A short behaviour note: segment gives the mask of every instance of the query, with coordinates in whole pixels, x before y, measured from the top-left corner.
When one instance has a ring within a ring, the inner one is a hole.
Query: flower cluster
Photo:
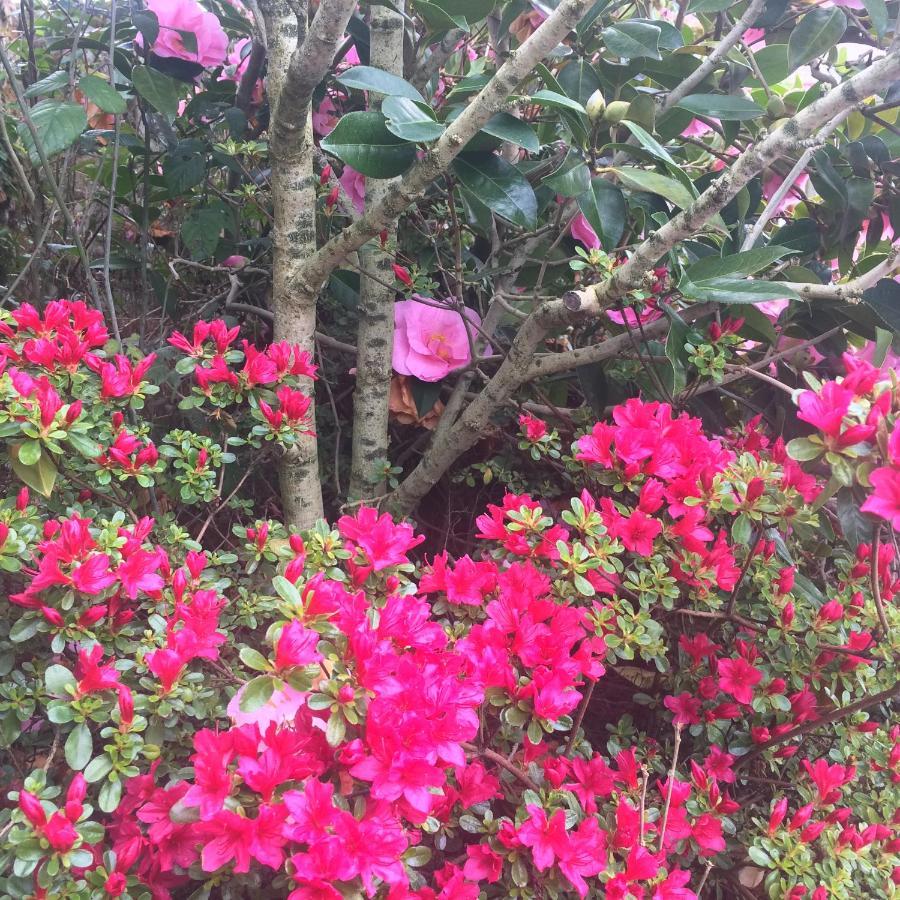
[[[161,434],[139,416],[152,368],[136,355],[110,354],[101,321],[87,309],[60,302],[39,315],[21,308],[4,322],[3,426],[19,449],[9,475],[33,483],[0,502],[0,564],[14,585],[1,646],[13,666],[0,689],[0,736],[23,767],[29,757],[46,761],[9,779],[8,894],[44,896],[71,888],[85,896],[186,897],[207,882],[302,900],[351,896],[456,900],[526,895],[538,883],[548,896],[692,900],[709,878],[727,896],[731,870],[766,882],[773,896],[846,898],[885,891],[899,862],[900,734],[882,705],[895,695],[897,561],[882,532],[836,537],[840,516],[828,504],[842,459],[870,494],[865,510],[882,497],[875,474],[896,465],[889,384],[856,364],[842,381],[800,396],[801,412],[824,432],[787,445],[766,433],[759,418],[718,438],[669,405],[632,399],[576,439],[567,456],[558,433],[532,414],[522,415],[520,442],[534,464],[553,463],[571,495],[552,504],[525,493],[499,495],[480,517],[468,553],[427,552],[412,525],[364,504],[301,535],[235,501],[230,535],[219,532],[196,499],[219,501],[244,447],[258,454],[305,431],[308,400],[298,383],[315,375],[309,359],[287,344],[256,349],[223,322],[198,323],[191,339],[174,334],[178,373],[195,378],[185,409],[221,429],[208,436],[178,427]],[[54,352],[29,359],[33,340],[72,341],[83,344],[80,360],[63,366]],[[133,477],[159,513],[138,516],[118,486]],[[810,472],[788,453],[816,448]],[[69,465],[66,441],[90,463]]]

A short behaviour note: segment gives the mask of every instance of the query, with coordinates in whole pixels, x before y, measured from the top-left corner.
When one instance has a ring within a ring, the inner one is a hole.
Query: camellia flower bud
[[[607,105],[603,115],[603,120],[611,124],[618,124],[627,116],[630,108],[630,103],[623,101],[613,101]]]
[[[601,90],[597,89],[592,93],[587,102],[585,107],[589,120],[594,123],[601,119],[606,109],[606,102]]]

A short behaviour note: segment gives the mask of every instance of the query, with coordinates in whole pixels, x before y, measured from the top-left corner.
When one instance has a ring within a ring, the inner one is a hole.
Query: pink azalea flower
[[[750,704],[753,698],[753,688],[762,678],[762,673],[743,658],[739,657],[735,659],[723,659],[718,662],[718,686],[723,692],[731,694],[739,703]]]
[[[222,65],[226,58],[228,39],[215,14],[206,11],[194,0],[148,0],[147,6],[157,17],[160,26],[159,33],[151,49],[156,56],[181,59],[210,68]],[[196,50],[186,48],[180,32],[192,33],[196,40]],[[136,42],[143,47],[142,35],[138,35]]]
[[[874,488],[873,492],[866,500],[861,507],[862,511],[871,513],[889,521],[895,530],[900,531],[900,469],[893,467],[882,467],[875,470],[870,474],[869,479]],[[900,434],[900,426],[894,432]]]
[[[279,672],[295,667],[308,665],[319,661],[323,658],[316,649],[319,638],[318,632],[305,628],[299,620],[293,620],[286,625],[279,636],[275,650],[275,670]]]
[[[466,308],[463,315],[454,310],[438,308],[414,299],[395,303],[395,328],[392,364],[394,370],[403,375],[410,375],[429,382],[440,381],[453,371],[470,362],[471,350],[470,336],[474,342],[475,332],[464,323],[463,317],[480,326],[480,316],[473,310]]]
[[[692,826],[692,836],[704,855],[720,852],[724,850],[726,846],[722,833],[722,824],[721,820],[706,812]]]
[[[682,136],[687,137],[699,137],[712,131],[712,127],[699,119],[693,118],[689,124],[681,133]]]
[[[676,696],[667,696],[664,700],[664,704],[673,714],[673,725],[679,726],[699,724],[701,720],[699,716],[701,701],[686,691]]]

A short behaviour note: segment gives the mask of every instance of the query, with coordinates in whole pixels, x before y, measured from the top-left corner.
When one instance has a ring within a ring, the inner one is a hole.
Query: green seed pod
[[[786,107],[784,101],[779,97],[773,95],[768,101],[766,108],[767,115],[773,119],[777,119],[783,117],[786,111]]]
[[[619,124],[628,114],[631,104],[625,101],[614,101],[607,105],[605,112],[603,116],[603,120],[611,124]]]

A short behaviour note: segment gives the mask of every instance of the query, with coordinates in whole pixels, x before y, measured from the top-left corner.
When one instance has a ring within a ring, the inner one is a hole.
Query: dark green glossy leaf
[[[645,57],[660,60],[661,56],[659,50],[661,30],[657,25],[641,22],[633,22],[625,21],[603,29],[602,38],[607,50],[616,56],[626,59],[635,59]]]
[[[526,122],[506,112],[501,112],[494,115],[482,129],[484,133],[519,146],[532,153],[539,152],[541,144],[533,128]]]
[[[693,94],[683,98],[677,105],[696,115],[700,115],[727,121],[743,121],[757,118],[765,114],[765,110],[753,101],[743,97],[731,95],[709,94]]]
[[[769,300],[789,298],[798,300],[799,296],[795,291],[781,284],[774,282],[746,280],[735,278],[722,277],[706,279],[699,283],[694,283],[683,278],[679,284],[679,289],[686,297],[704,301],[736,304],[741,303],[756,303]]]
[[[534,228],[537,214],[537,200],[530,184],[516,168],[498,156],[491,154],[468,154],[459,156],[452,164],[453,172],[460,182],[472,195],[502,218],[523,228]]]
[[[322,149],[336,157],[367,177],[380,178],[390,178],[402,174],[414,162],[416,152],[415,145],[402,140],[387,129],[384,116],[376,112],[352,112],[341,118],[332,132],[320,142]]]
[[[139,65],[132,70],[132,80],[136,91],[158,111],[172,121],[178,113],[179,104],[184,94],[184,86],[181,82],[150,67]]]
[[[624,232],[627,216],[627,205],[620,189],[605,179],[597,177],[591,180],[590,189],[577,197],[579,207],[598,236],[604,249],[609,252],[615,249]]]
[[[846,16],[839,7],[819,7],[806,13],[791,31],[788,43],[788,59],[789,69],[793,71],[817,57],[823,56],[838,43],[847,28]]]
[[[558,81],[568,97],[577,100],[584,106],[592,94],[602,86],[599,77],[594,69],[588,61],[583,59],[575,59],[566,64],[558,74]]]
[[[561,166],[552,174],[544,179],[543,184],[565,197],[576,197],[588,190],[590,186],[590,173],[587,166],[575,152],[569,151]]]
[[[437,122],[432,111],[424,102],[418,103],[405,97],[386,97],[382,103],[382,112],[386,118],[386,127],[393,134],[405,141],[420,142],[427,142],[435,140],[440,137],[444,130],[444,126]]]
[[[874,311],[890,330],[896,334],[900,334],[900,284],[892,279],[885,278],[880,280],[872,287],[864,291],[862,295],[863,302]]]
[[[200,260],[211,257],[214,253],[218,244],[221,232],[225,224],[225,215],[221,207],[211,206],[192,209],[184,221],[181,233],[181,237],[194,259]]]
[[[696,283],[706,279],[734,275],[753,275],[790,253],[788,247],[769,246],[728,255],[724,257],[708,256],[691,265],[685,272],[685,278]]]
[[[614,170],[623,184],[631,189],[660,195],[680,208],[685,208],[693,202],[695,196],[679,181],[659,173],[631,167],[619,167]]]
[[[339,75],[336,80],[344,86],[357,89],[376,92],[389,97],[402,97],[415,101],[424,102],[424,98],[417,89],[400,77],[387,72],[378,68],[367,66],[356,66]]]

